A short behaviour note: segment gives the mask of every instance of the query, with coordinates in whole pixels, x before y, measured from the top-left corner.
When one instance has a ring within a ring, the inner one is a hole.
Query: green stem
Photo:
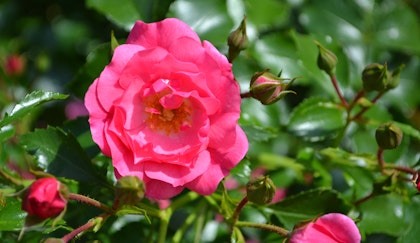
[[[199,194],[196,193],[192,191],[189,191],[189,192],[185,194],[174,200],[168,208],[171,208],[172,211],[174,211],[178,208],[184,206],[184,205],[193,201],[199,198]]]
[[[97,224],[97,221],[95,220],[89,220],[87,223],[75,229],[61,238],[61,240],[65,243],[69,242],[72,239],[81,233],[86,231],[93,227]],[[104,217],[100,216],[96,218],[102,218]]]
[[[383,156],[384,150],[380,148],[378,148],[377,153],[377,158],[381,172],[384,173],[385,173],[385,162]]]
[[[206,217],[207,205],[208,204],[204,203],[204,205],[200,206],[200,210],[196,225],[195,226],[195,230],[194,243],[198,243],[201,241],[203,229],[205,224]],[[206,201],[202,201],[204,202]]]
[[[249,227],[261,229],[269,231],[274,232],[284,237],[289,237],[289,231],[281,227],[274,225],[267,224],[263,224],[245,221],[237,221],[236,224],[237,227]]]
[[[166,238],[169,222],[173,212],[171,208],[169,206],[168,208],[162,211],[161,212],[159,230],[158,238],[157,243],[164,243],[166,242]]]

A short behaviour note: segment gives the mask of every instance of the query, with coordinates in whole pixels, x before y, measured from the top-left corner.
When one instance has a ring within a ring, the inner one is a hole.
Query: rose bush
[[[23,199],[22,205],[22,209],[30,215],[40,217],[38,218],[44,219],[57,216],[59,214],[66,208],[67,200],[64,196],[60,191],[60,187],[61,183],[53,177],[39,179],[32,183],[28,189]]]
[[[322,216],[315,221],[308,224],[294,231],[290,239],[289,243],[316,243],[320,242],[327,243],[360,243],[361,239],[360,233],[356,225],[352,219],[347,216],[343,214],[337,213],[331,213]]]
[[[129,35],[126,43],[116,47],[111,62],[89,88],[85,97],[85,104],[89,112],[89,121],[93,138],[105,155],[112,157],[115,174],[117,178],[128,175],[136,175],[145,182],[146,196],[152,199],[167,199],[179,194],[185,187],[203,195],[208,195],[215,191],[219,183],[244,156],[248,148],[247,138],[237,123],[240,115],[240,91],[231,71],[231,65],[223,55],[219,53],[215,47],[207,41],[201,42],[197,34],[184,23],[177,19],[166,19],[160,22],[147,24],[138,20]]]

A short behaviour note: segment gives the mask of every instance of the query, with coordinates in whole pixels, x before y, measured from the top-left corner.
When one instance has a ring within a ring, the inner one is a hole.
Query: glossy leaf
[[[344,201],[336,191],[329,189],[324,189],[320,188],[303,192],[296,195],[290,196],[279,202],[271,206],[275,214],[285,225],[289,229],[293,228],[293,226],[301,221],[305,221],[327,213],[336,212],[346,214],[350,210],[350,206]]]
[[[292,113],[290,119],[288,126],[288,130],[295,135],[309,141],[319,141],[333,138],[340,130],[344,128],[346,121],[345,109],[337,104],[318,98],[309,98],[297,106]]]
[[[34,155],[37,165],[42,169],[56,176],[60,176],[82,181],[89,181],[91,182],[100,180],[100,178],[92,165],[88,156],[74,137],[74,136],[58,128],[49,127],[46,129],[38,129],[33,132],[20,136],[20,140],[25,149]]]
[[[3,119],[0,122],[0,128],[6,125],[16,121],[20,119],[31,112],[35,108],[40,105],[46,102],[54,100],[61,100],[65,99],[69,96],[54,92],[50,92],[39,90],[31,93],[25,96],[25,98],[16,105],[14,107],[10,113],[5,115]]]
[[[106,43],[108,44],[103,44],[94,49],[87,57],[84,66],[80,68],[78,73],[76,74],[74,79],[68,84],[68,88],[79,97],[84,97],[85,94],[88,88],[93,82],[97,78],[98,78],[100,74],[106,65],[110,62],[111,56],[111,48],[110,43]]]
[[[87,0],[86,3],[87,7],[96,9],[98,11],[103,14],[111,21],[117,25],[127,30],[130,30],[134,24],[136,20],[142,19],[137,10],[133,0],[122,0],[118,1],[108,0]]]
[[[5,198],[1,197],[0,200],[0,213],[0,229],[6,231],[12,231],[21,229],[24,224],[24,221],[26,216],[26,212],[22,211],[21,206],[21,201],[20,201],[15,197],[9,197]]]

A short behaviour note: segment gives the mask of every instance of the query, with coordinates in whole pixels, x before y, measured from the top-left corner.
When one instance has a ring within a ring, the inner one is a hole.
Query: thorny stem
[[[237,227],[248,227],[257,228],[274,232],[284,237],[289,237],[290,232],[287,230],[281,227],[275,225],[265,224],[256,223],[252,222],[242,221],[237,221],[236,224]]]
[[[95,207],[99,208],[108,213],[112,212],[111,211],[111,209],[107,206],[96,200],[83,195],[78,194],[74,193],[70,193],[69,195],[69,199],[74,200],[91,205]]]
[[[96,225],[96,221],[94,220],[89,220],[87,223],[79,227],[62,237],[61,240],[65,243],[67,243],[68,242],[79,234],[95,226]],[[101,218],[103,216],[101,216],[97,218]]]
[[[348,106],[349,106],[347,102],[344,98],[342,94],[338,85],[337,80],[335,75],[330,75],[330,78],[332,82],[336,92],[339,97],[340,100],[344,107],[348,108]]]
[[[236,208],[232,217],[232,223],[234,226],[237,222],[239,217],[239,215],[243,208],[247,203],[248,202],[248,198],[246,195],[239,203]]]

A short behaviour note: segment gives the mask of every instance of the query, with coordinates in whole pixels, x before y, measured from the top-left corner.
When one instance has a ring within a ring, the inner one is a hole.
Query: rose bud
[[[41,219],[44,219],[54,217],[58,215],[65,209],[67,201],[67,197],[68,191],[66,186],[58,181],[56,178],[50,177],[41,178],[32,183],[25,193],[22,204],[22,209],[27,212],[31,216],[35,216]]]
[[[25,60],[22,56],[14,54],[7,57],[4,64],[5,71],[7,75],[12,76],[17,76],[21,75],[24,71],[25,67]]]
[[[376,131],[375,135],[376,141],[379,147],[386,150],[389,149],[394,149],[399,146],[402,140],[403,133],[402,132],[399,127],[398,127],[394,124],[390,122],[391,123],[386,123],[381,125]]]
[[[283,79],[276,76],[274,74],[265,71],[261,72],[256,72],[253,76],[250,83],[250,93],[252,97],[258,100],[265,105],[269,105],[274,103],[282,98],[289,93],[296,93],[293,91],[287,90],[288,86],[290,86],[295,79],[296,78],[292,79],[288,84],[283,83],[283,81],[288,79]]]
[[[374,63],[365,67],[362,73],[363,87],[366,92],[375,91],[384,91],[386,88],[388,82],[389,72],[387,69],[387,65],[382,65],[378,63]]]
[[[334,75],[336,67],[336,65],[338,61],[336,55],[331,51],[322,46],[319,42],[315,41],[315,42],[318,47],[319,52],[317,60],[317,64],[320,69],[326,72],[330,76]]]
[[[145,190],[144,184],[138,177],[134,176],[126,176],[119,178],[116,184],[115,189],[115,193],[116,199],[120,203],[133,205],[140,201],[144,198]]]
[[[392,71],[391,76],[391,78],[390,76],[387,83],[387,87],[386,87],[388,90],[396,88],[399,84],[400,80],[400,73],[405,66],[406,65],[402,64],[396,69]]]
[[[260,176],[256,178],[249,181],[246,186],[247,196],[249,201],[259,205],[262,205],[267,204],[271,202],[275,194],[276,190],[275,186],[271,179],[267,176]]]
[[[343,242],[350,243],[360,243],[361,239],[360,233],[356,225],[352,219],[347,216],[343,214],[337,213],[331,213],[322,216],[315,221],[298,228],[293,231],[289,240],[289,243],[316,243],[320,242],[339,243]]]
[[[229,51],[228,55],[230,61],[234,60],[240,52],[241,51],[247,48],[249,45],[248,39],[246,31],[246,17],[244,17],[240,24],[240,25],[237,29],[230,33],[228,37],[228,41]]]

